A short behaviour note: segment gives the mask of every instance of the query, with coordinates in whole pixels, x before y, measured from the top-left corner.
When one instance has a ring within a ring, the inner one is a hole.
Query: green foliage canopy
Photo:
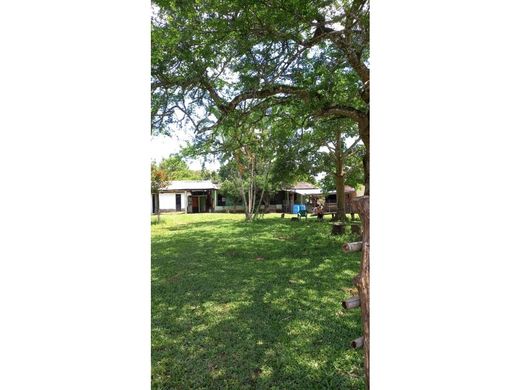
[[[251,127],[260,117],[292,123],[295,117],[304,122],[318,122],[330,118],[348,118],[354,121],[365,146],[365,180],[368,180],[369,122],[369,6],[367,1],[299,0],[232,0],[224,2],[218,0],[174,1],[155,0],[152,24],[152,133],[169,133],[174,125],[193,129],[197,145],[218,145],[222,129]],[[303,127],[314,128],[313,123],[308,123]]]

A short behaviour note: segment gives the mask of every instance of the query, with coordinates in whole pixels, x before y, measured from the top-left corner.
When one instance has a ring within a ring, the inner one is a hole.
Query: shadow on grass
[[[278,388],[283,389],[334,388],[363,389],[361,352],[348,349],[349,342],[361,334],[359,312],[343,312],[339,303],[345,296],[344,287],[352,287],[352,277],[358,272],[359,254],[344,255],[339,248],[346,237],[331,237],[329,225],[310,221],[297,223],[271,218],[250,223],[227,220],[200,221],[182,225],[163,227],[163,233],[152,238],[152,383],[154,389],[230,388]]]

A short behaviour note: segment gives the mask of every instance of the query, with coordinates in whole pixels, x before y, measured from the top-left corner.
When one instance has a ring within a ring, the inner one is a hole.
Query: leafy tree
[[[189,169],[188,165],[183,159],[181,155],[176,154],[172,154],[167,158],[162,160],[159,165],[161,169],[162,169],[167,173],[169,180],[198,180],[202,179],[202,174],[198,171],[194,171]]]
[[[258,216],[261,204],[265,194],[269,189],[269,176],[271,172],[273,155],[272,150],[268,145],[271,132],[271,128],[262,126],[255,128],[243,126],[239,128],[228,128],[219,133],[219,155],[225,166],[221,171],[221,176],[234,184],[240,193],[244,207],[246,221],[251,221]]]
[[[368,61],[369,25],[367,1],[296,0],[234,1],[203,0],[192,2],[155,0],[156,11],[152,25],[152,122],[154,132],[168,132],[172,123],[191,126],[199,137],[209,136],[216,127],[229,125],[255,113],[265,113],[269,109],[290,105],[316,121],[332,118],[349,118],[356,123],[356,129],[365,146],[364,165],[366,194],[369,190],[369,69]]]
[[[218,171],[212,171],[208,170],[203,166],[201,171],[198,171],[199,174],[202,180],[209,180],[213,182],[218,182],[221,180],[219,175]]]
[[[285,135],[285,138],[280,138],[281,142],[278,146],[277,158],[273,177],[282,184],[282,178],[288,179],[287,185],[298,180],[313,181],[309,176],[325,172],[334,180],[329,189],[336,188],[338,199],[345,199],[344,185],[348,181],[357,183],[360,172],[363,180],[362,159],[353,158],[364,154],[364,148],[357,134],[357,124],[350,119],[340,118],[330,118],[326,120],[316,120],[307,118],[290,124],[285,118],[282,126],[290,126],[290,133]],[[345,220],[345,203],[338,201],[338,219]],[[292,112],[285,110],[285,117],[296,118],[300,117],[297,112]],[[349,138],[356,140],[348,142]],[[361,162],[361,172],[358,170]],[[348,159],[349,165],[345,166]]]
[[[348,120],[335,118],[332,120],[319,122],[312,135],[317,147],[321,150],[325,149],[325,151],[320,151],[315,158],[316,166],[329,175],[333,177],[336,191],[337,205],[337,218],[340,220],[345,220],[345,186],[348,177],[352,175],[354,166],[346,166],[347,160],[350,156],[349,164],[353,164],[357,161],[352,157],[355,150],[358,154],[365,148],[357,148],[360,138],[357,138],[349,147],[346,140],[356,134],[355,129],[355,124]]]
[[[352,150],[350,154],[346,157],[344,167],[345,165],[345,172],[344,176],[345,180],[344,184],[357,189],[362,188],[364,181],[363,163],[362,161],[364,153],[364,145],[357,144]],[[327,191],[336,189],[336,175],[330,170],[326,171],[324,170],[325,175],[323,177],[320,181],[320,187]],[[326,166],[330,168],[330,164]]]
[[[236,207],[239,203],[241,199],[241,194],[239,188],[233,180],[234,178],[225,179],[220,182],[220,187],[219,191],[226,199],[226,203],[232,203]]]
[[[255,111],[246,116],[229,118],[215,127],[207,134],[198,136],[192,144],[184,151],[187,156],[194,157],[213,155],[221,161],[220,178],[236,186],[245,209],[246,220],[251,221],[257,218],[261,210],[261,204],[266,202],[270,193],[279,187],[273,179],[273,175],[277,161],[281,161],[286,157],[283,153],[288,135],[292,134],[285,122],[275,120],[273,112],[268,113]]]
[[[273,110],[273,114],[271,120],[277,129],[273,142],[274,155],[271,181],[273,189],[278,190],[288,187],[300,181],[315,183],[314,177],[319,171],[315,161],[315,156],[317,151],[317,147],[312,141],[312,129],[306,128],[306,118],[302,118],[301,113],[294,107],[284,107]]]

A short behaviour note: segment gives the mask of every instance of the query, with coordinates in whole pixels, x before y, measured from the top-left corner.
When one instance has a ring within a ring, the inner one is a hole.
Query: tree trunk
[[[267,167],[267,168],[264,179],[264,184],[262,187],[262,189],[259,202],[257,207],[254,213],[254,217],[256,218],[261,207],[265,192],[265,187],[267,186],[267,182],[269,177],[270,167],[270,161]],[[269,203],[268,201],[265,206],[264,213],[265,213],[268,207]],[[269,194],[267,192],[267,198],[269,198]]]
[[[345,221],[346,217],[345,206],[345,200],[344,175],[340,175],[336,174],[335,176],[336,182],[336,194],[337,210],[336,217],[338,221]],[[340,164],[342,165],[342,161]]]
[[[250,204],[249,213],[251,216],[251,220],[253,220],[254,219],[256,198],[256,181],[255,168],[255,164],[254,155],[251,159],[250,180],[250,200],[249,198]]]
[[[337,212],[336,217],[338,221],[345,221],[346,217],[345,204],[345,191],[344,168],[344,157],[342,151],[342,140],[341,138],[342,134],[341,129],[336,129],[335,151],[336,169],[335,174],[336,188],[336,192]]]
[[[237,173],[237,174],[240,193],[241,194],[244,207],[244,210],[246,221],[251,221],[251,215],[249,212],[249,203],[246,196],[244,188],[244,183],[241,172],[240,171],[240,166]],[[236,209],[236,204],[235,206],[235,211]]]
[[[249,212],[249,203],[246,196],[245,191],[242,186],[242,184],[241,183],[240,189],[241,189],[243,205],[244,205],[244,210],[246,221],[250,221],[251,219],[251,215]]]
[[[344,224],[340,222],[341,223],[335,223],[332,225],[332,229],[331,234],[334,235],[341,235],[345,234],[345,226]]]
[[[370,222],[369,197],[364,195],[363,197],[357,198],[353,204],[354,211],[359,214],[362,220],[363,228],[363,241],[362,258],[360,270],[360,274],[355,279],[355,283],[358,290],[361,305],[361,312],[363,328],[364,365],[366,389],[369,389],[369,358],[370,352],[369,345],[369,326],[370,322],[369,307],[369,272],[370,268],[369,264],[370,236],[369,226]]]
[[[358,121],[358,125],[359,133],[365,147],[365,154],[363,157],[364,181],[364,187],[365,185],[364,194],[366,196],[368,196],[370,187],[369,185],[370,179],[370,152],[369,139],[370,141],[369,132],[369,113],[364,117]]]
[[[368,196],[369,195],[370,185],[369,183],[370,179],[369,177],[370,173],[370,166],[369,168],[370,161],[369,150],[367,149],[364,156],[363,157],[363,166],[365,179],[364,182],[365,189],[364,190],[364,195]]]

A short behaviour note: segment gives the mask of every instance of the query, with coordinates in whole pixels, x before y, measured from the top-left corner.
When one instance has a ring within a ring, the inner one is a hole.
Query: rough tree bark
[[[269,162],[267,166],[267,169],[265,174],[261,193],[259,201],[257,206],[254,212],[254,218],[257,218],[258,215],[261,210],[262,203],[264,199],[265,190],[269,177],[271,162]],[[264,213],[268,211],[269,205],[269,195],[267,192],[267,201],[265,204]],[[256,198],[256,193],[255,196]]]
[[[344,157],[342,153],[342,138],[341,140],[342,133],[340,129],[336,130],[335,150],[336,170],[335,169],[336,194],[337,212],[336,216],[338,221],[345,221],[346,217],[345,206],[345,194],[344,161]]]
[[[366,390],[369,390],[369,358],[370,354],[369,331],[370,318],[369,311],[369,274],[370,268],[369,263],[370,241],[370,235],[369,226],[370,222],[369,201],[369,196],[364,196],[354,200],[353,205],[355,212],[359,214],[362,220],[363,228],[363,238],[362,258],[360,270],[360,274],[355,277],[355,284],[358,290],[360,301],[363,329],[364,366]]]
[[[251,211],[251,181],[250,182],[248,188],[248,192],[249,198],[246,194],[244,187],[244,180],[242,175],[242,171],[246,171],[244,167],[240,165],[239,161],[238,154],[235,154],[235,158],[238,164],[237,175],[239,190],[242,197],[244,208],[245,217],[248,222],[252,221],[253,214]]]
[[[358,126],[359,134],[363,143],[365,147],[365,153],[363,157],[364,181],[364,187],[365,185],[364,194],[365,196],[369,196],[369,192],[370,188],[369,184],[370,174],[370,152],[369,143],[370,139],[369,132],[369,114],[366,114],[366,116],[361,116],[358,121]]]
[[[241,194],[244,207],[244,210],[246,221],[251,221],[252,215],[247,211],[249,210],[247,197],[243,186],[243,180],[240,171],[238,173],[238,179],[240,194]],[[236,209],[236,204],[235,206],[235,211]]]
[[[331,234],[334,235],[341,235],[345,234],[345,226],[343,223],[339,222],[335,223],[332,226]]]

